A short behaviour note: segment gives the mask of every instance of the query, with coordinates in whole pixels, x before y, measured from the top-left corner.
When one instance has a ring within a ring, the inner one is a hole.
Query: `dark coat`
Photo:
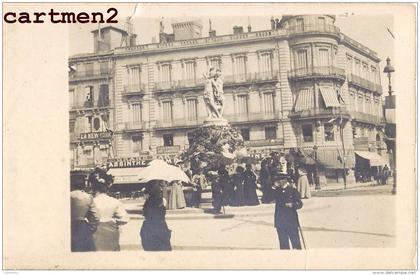
[[[303,204],[301,200],[299,192],[290,184],[283,189],[279,188],[272,190],[272,195],[275,200],[276,205],[275,206],[275,219],[274,223],[276,228],[297,228],[299,224],[297,211],[295,210],[302,208]],[[292,203],[293,207],[292,208],[286,207],[286,203]]]
[[[250,170],[246,170],[243,174],[244,180],[244,192],[245,204],[251,206],[260,204],[259,203],[258,197],[256,191],[257,187],[256,180],[256,176],[254,172]]]

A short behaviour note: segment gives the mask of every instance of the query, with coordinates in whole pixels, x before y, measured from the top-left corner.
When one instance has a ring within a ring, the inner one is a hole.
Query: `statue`
[[[204,98],[206,105],[209,120],[216,118],[217,119],[223,119],[222,117],[224,100],[223,85],[223,78],[220,69],[210,68],[208,74],[204,74],[205,81],[204,92]]]

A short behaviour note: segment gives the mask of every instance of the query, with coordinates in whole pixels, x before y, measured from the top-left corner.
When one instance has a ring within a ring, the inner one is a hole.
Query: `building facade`
[[[253,32],[250,25],[244,33],[243,27],[233,26],[233,34],[217,36],[210,26],[209,34],[203,37],[201,25],[195,21],[173,24],[174,34],[164,33],[161,26],[159,43],[118,47],[108,54],[97,54],[71,58],[70,63],[77,61],[89,63],[92,58],[98,62],[108,58],[113,74],[104,80],[70,80],[70,94],[76,86],[79,94],[94,81],[99,88],[107,82],[111,100],[105,111],[99,108],[91,111],[72,111],[86,121],[87,131],[97,131],[96,127],[89,126],[91,113],[113,113],[105,119],[113,133],[111,140],[107,140],[112,148],[113,157],[126,158],[150,155],[172,158],[191,143],[189,132],[201,125],[207,115],[203,98],[204,82],[203,74],[207,73],[210,67],[220,68],[224,76],[225,107],[224,116],[233,126],[239,128],[251,155],[264,155],[274,150],[295,150],[322,163],[329,172],[355,167],[355,151],[366,151],[381,154],[384,147],[382,135],[383,121],[379,60],[376,53],[345,35],[334,25],[335,17],[327,15],[285,16],[279,21],[271,20],[271,29]],[[91,144],[101,144],[101,140],[94,140]]]

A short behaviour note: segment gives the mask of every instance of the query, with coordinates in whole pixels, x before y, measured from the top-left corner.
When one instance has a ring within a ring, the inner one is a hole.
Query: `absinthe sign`
[[[144,156],[140,157],[123,158],[109,159],[108,162],[108,168],[117,168],[136,167],[141,167],[146,166],[146,165],[149,161],[153,159],[153,157],[151,156]]]

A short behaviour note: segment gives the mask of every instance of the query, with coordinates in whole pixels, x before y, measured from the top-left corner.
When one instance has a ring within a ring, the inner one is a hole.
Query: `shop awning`
[[[110,174],[115,177],[114,178],[114,184],[136,184],[140,183],[140,179],[138,175],[140,174],[140,172],[145,168],[143,167],[131,167],[129,168],[110,168],[108,172],[108,174]]]
[[[295,106],[294,110],[297,112],[299,111],[313,109],[314,107],[314,96],[311,90],[301,90],[298,95]]]
[[[325,103],[325,106],[328,107],[340,107],[340,102],[339,104],[338,97],[336,91],[332,88],[320,88],[320,91]]]
[[[370,162],[370,166],[384,166],[385,164],[389,164],[388,161],[388,160],[376,153],[367,151],[355,151],[356,155],[357,155],[362,158],[367,160]]]

